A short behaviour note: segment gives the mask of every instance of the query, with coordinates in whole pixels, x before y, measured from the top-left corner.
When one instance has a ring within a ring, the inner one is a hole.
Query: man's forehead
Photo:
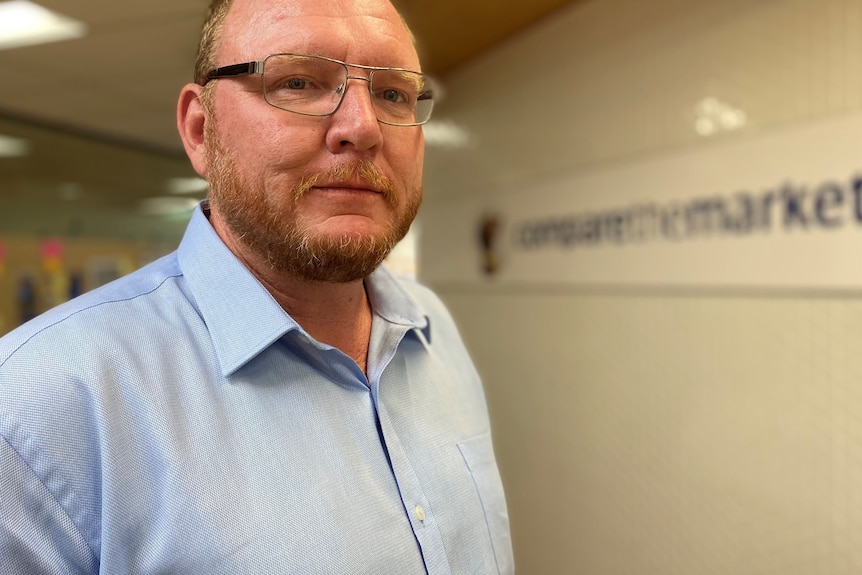
[[[412,47],[412,37],[395,9],[388,0],[235,0],[225,20],[221,42],[221,49],[229,51],[231,57],[257,58],[262,56],[259,50],[289,51],[300,50],[319,52],[323,46],[331,45],[337,51],[339,39],[343,37],[368,43],[389,43],[388,48]],[[324,55],[335,57],[341,56],[336,53]]]
[[[276,25],[294,23],[298,20],[331,19],[348,20],[362,18],[377,20],[382,23],[392,24],[399,28],[405,28],[396,10],[389,0],[233,0],[225,22],[237,28],[255,27],[261,24]]]

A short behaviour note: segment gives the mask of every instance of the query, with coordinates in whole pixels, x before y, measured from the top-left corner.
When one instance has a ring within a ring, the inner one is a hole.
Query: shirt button
[[[424,522],[426,518],[425,512],[423,507],[419,505],[417,505],[414,511],[416,519],[424,523]]]

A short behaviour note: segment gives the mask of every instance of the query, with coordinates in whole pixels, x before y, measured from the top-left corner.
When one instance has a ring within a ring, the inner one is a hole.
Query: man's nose
[[[341,102],[338,108],[332,115],[330,127],[327,134],[327,147],[334,153],[342,152],[349,148],[365,152],[380,145],[382,137],[381,129],[373,103],[369,79],[359,76],[348,76],[346,82],[342,87],[344,91]]]

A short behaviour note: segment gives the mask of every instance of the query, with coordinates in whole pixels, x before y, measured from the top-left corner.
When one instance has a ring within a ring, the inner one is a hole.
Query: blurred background
[[[445,94],[427,133],[425,200],[417,222],[388,265],[433,287],[452,310],[485,383],[500,468],[509,503],[517,569],[521,574],[862,574],[862,368],[857,360],[862,339],[862,0],[585,0],[577,1],[403,0],[397,3],[417,36],[425,70],[440,78]],[[189,79],[206,0],[155,0],[130,4],[99,0],[40,0],[66,31],[21,40],[24,19],[2,10],[30,2],[0,2],[0,334],[42,310],[129,271],[175,249],[194,204],[207,193],[184,157],[174,122],[177,91]]]

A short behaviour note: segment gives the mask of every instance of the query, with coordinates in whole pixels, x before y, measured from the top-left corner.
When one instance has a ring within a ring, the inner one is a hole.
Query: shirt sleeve
[[[45,485],[34,472],[32,466],[27,463],[6,439],[0,436],[0,573],[35,575],[96,575],[99,569],[97,558],[64,509]]]

